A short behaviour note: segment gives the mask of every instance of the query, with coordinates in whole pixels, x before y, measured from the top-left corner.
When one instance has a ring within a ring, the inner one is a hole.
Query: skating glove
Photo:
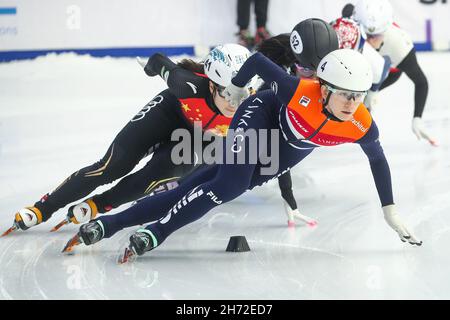
[[[436,146],[438,145],[436,141],[427,133],[426,132],[423,126],[423,122],[421,118],[419,117],[414,117],[412,123],[412,128],[413,132],[417,137],[420,141],[420,139],[424,139],[428,141],[431,145]]]
[[[401,241],[408,242],[412,245],[422,246],[422,241],[419,241],[405,226],[396,212],[395,205],[387,205],[382,208],[384,213],[384,217],[389,226],[397,232],[399,236]]]
[[[242,88],[236,86],[232,83],[226,87],[223,92],[225,99],[229,102],[232,107],[237,108],[241,103],[241,102],[249,96],[249,92],[247,88],[246,87]]]

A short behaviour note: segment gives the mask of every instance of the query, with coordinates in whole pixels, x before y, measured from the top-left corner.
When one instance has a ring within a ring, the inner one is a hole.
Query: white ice
[[[424,243],[422,247],[413,247],[400,241],[396,233],[385,223],[367,160],[358,146],[351,145],[318,150],[293,169],[294,190],[302,212],[317,219],[320,225],[313,229],[301,225],[289,230],[276,181],[272,182],[212,211],[200,220],[174,233],[158,248],[128,265],[117,265],[117,259],[135,228],[123,230],[113,237],[91,247],[81,246],[70,256],[60,254],[64,244],[79,228],[73,224],[55,233],[48,233],[66,214],[62,208],[46,223],[24,232],[19,231],[0,239],[0,299],[349,299],[450,299],[449,251],[450,235],[450,115],[449,90],[450,66],[448,53],[420,53],[419,61],[428,77],[430,88],[424,119],[426,127],[441,144],[435,148],[423,141],[417,141],[411,130],[413,106],[413,84],[404,74],[398,82],[381,93],[378,107],[373,113],[381,132],[381,140],[391,168],[397,207],[405,222]],[[147,77],[133,59],[94,58],[69,54],[57,56],[52,55],[34,60],[0,64],[0,226],[3,232],[12,225],[14,214],[19,208],[30,205],[55,187],[73,172],[100,159],[116,134],[152,97],[165,87],[161,79]],[[252,250],[246,253],[225,253],[229,236],[245,235]]]

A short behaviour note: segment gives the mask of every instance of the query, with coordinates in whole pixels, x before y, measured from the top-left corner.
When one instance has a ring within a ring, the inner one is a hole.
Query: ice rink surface
[[[316,218],[320,223],[315,229],[300,225],[293,229],[287,228],[286,218],[276,180],[210,212],[200,220],[174,233],[158,248],[129,265],[117,265],[117,259],[135,228],[127,229],[91,247],[79,246],[73,255],[60,254],[65,243],[79,228],[73,224],[54,234],[48,231],[67,214],[62,208],[45,224],[0,239],[0,299],[450,299],[450,152],[449,53],[419,53],[418,58],[429,80],[430,92],[424,115],[425,126],[441,144],[435,148],[423,141],[417,141],[411,130],[413,107],[413,84],[405,75],[395,84],[380,93],[378,107],[372,112],[380,130],[382,144],[391,167],[395,199],[399,212],[407,224],[424,243],[422,247],[413,247],[400,241],[396,233],[385,224],[367,159],[358,146],[352,145],[316,150],[303,162],[293,169],[294,191],[302,213]],[[119,130],[154,96],[166,86],[160,78],[148,78],[133,59],[94,58],[67,54],[58,56],[52,55],[34,60],[0,64],[0,227],[2,232],[11,226],[15,211],[24,206],[31,205],[44,194],[51,191],[73,172],[100,159]],[[225,253],[229,236],[245,235],[252,250],[246,253]]]

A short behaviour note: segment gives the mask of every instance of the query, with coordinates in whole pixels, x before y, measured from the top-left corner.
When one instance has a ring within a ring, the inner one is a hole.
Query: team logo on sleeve
[[[197,94],[197,86],[190,82],[186,82],[186,84],[190,86],[193,91],[194,94]]]
[[[164,80],[166,82],[168,81],[169,73],[170,75],[169,71],[167,71],[165,70],[165,66],[163,66],[160,73],[161,76]]]
[[[309,104],[311,100],[309,97],[303,96],[302,97],[299,102],[302,106],[307,107]]]
[[[274,81],[272,81],[271,84],[271,89],[276,95],[278,92],[278,83]]]

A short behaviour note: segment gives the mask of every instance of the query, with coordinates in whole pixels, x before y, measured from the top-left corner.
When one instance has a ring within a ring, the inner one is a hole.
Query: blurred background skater
[[[239,28],[239,32],[237,34],[239,38],[238,43],[246,47],[250,50],[256,45],[258,45],[264,40],[269,38],[270,34],[266,28],[268,5],[269,0],[237,0],[237,23]],[[252,2],[254,5],[254,10],[256,18],[256,32],[253,37],[249,30],[250,18],[250,11]]]
[[[391,69],[387,79],[381,84],[380,91],[396,82],[400,77],[402,73],[406,74],[414,84],[415,88],[414,93],[414,108],[412,124],[412,131],[419,140],[423,139],[427,141],[432,145],[436,146],[438,143],[428,132],[424,127],[422,118],[428,94],[428,80],[418,63],[415,48],[411,36],[394,22],[393,13],[393,8],[388,0],[373,1],[367,0],[361,0],[355,4],[353,12],[353,19],[361,24],[365,33],[367,34],[367,42],[383,56],[388,56],[391,60]],[[349,7],[343,7],[346,15],[350,12]],[[377,103],[372,101],[371,106],[375,105]],[[376,99],[375,95],[371,99]]]
[[[391,64],[391,61],[388,55],[383,56],[376,50],[370,44],[367,40],[367,36],[359,24],[350,18],[341,17],[331,22],[332,26],[337,33],[339,40],[339,46],[341,49],[346,48],[356,50],[363,54],[363,56],[367,59],[371,66],[373,75],[373,84],[366,97],[364,103],[370,112],[376,99],[374,99],[380,90],[381,86],[388,76]]]

